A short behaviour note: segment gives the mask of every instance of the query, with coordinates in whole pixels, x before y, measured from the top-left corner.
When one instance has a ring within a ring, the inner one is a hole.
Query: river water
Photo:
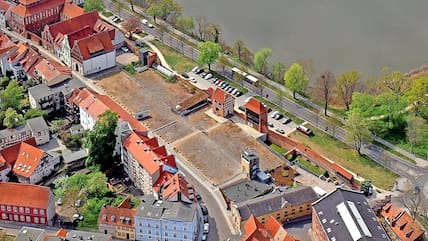
[[[177,0],[184,6],[184,14],[188,16],[206,16],[210,22],[220,24],[223,30],[222,37],[229,44],[238,39],[243,39],[251,49],[256,50],[267,46],[273,50],[272,61],[282,61],[288,65],[294,61],[304,60],[312,63],[312,67],[316,73],[328,68],[336,73],[354,69],[361,72],[366,79],[379,75],[382,67],[406,71],[424,64],[428,63],[428,0],[422,0],[265,0]]]

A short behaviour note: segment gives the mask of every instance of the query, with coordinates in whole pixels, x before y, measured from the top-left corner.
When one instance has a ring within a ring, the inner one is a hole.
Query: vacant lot
[[[261,144],[242,130],[239,126],[231,122],[227,122],[216,126],[207,131],[203,131],[192,135],[191,138],[183,138],[183,140],[175,143],[175,147],[179,151],[197,168],[215,184],[219,184],[226,181],[241,172],[240,165],[240,155],[243,150],[250,148],[254,150],[259,156],[262,170],[272,169],[282,164],[282,160],[273,154]]]
[[[392,172],[384,168],[380,165],[366,157],[360,156],[350,147],[321,132],[316,132],[314,137],[309,138],[299,132],[294,132],[290,135],[291,138],[307,145],[317,152],[351,171],[358,174],[364,178],[372,180],[375,186],[387,190],[391,189],[393,187],[395,180],[398,176]],[[317,128],[312,128],[310,129],[314,130]]]

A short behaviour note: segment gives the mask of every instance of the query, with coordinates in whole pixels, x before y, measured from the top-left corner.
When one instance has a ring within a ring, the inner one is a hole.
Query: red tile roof
[[[17,143],[4,149],[0,150],[0,163],[4,163],[7,165],[0,167],[0,171],[8,167],[13,167],[18,157],[19,152],[21,145],[21,143],[26,143],[35,147],[37,146],[36,141],[34,137],[32,137],[20,143]]]
[[[335,163],[332,163],[330,167],[338,173],[345,177],[346,179],[351,180],[352,180],[353,176],[350,172],[346,170],[342,167],[339,165]]]
[[[69,19],[83,15],[85,12],[86,11],[82,8],[71,2],[66,1],[63,9],[63,15],[67,16],[67,19]]]
[[[86,111],[91,117],[97,120],[99,115],[106,111],[106,110],[110,110],[118,114],[119,120],[126,121],[130,124],[133,129],[141,133],[148,131],[145,127],[125,110],[110,98],[107,96],[98,94],[86,88],[80,90],[74,90],[77,94],[72,96],[68,101],[75,104]]]
[[[381,210],[380,215],[386,219],[387,219],[394,233],[403,241],[412,241],[417,240],[424,235],[424,230],[418,223],[414,221],[411,217],[406,211],[402,210],[396,205],[388,201]]]
[[[70,78],[71,78],[72,74],[71,73],[72,71],[70,67],[61,65],[61,64],[53,60],[42,59],[35,67],[38,73],[42,77],[48,87],[62,82]]]
[[[63,34],[67,34],[75,32],[85,27],[86,26],[90,26],[90,28],[94,28],[95,24],[99,18],[98,12],[96,11],[92,11],[70,19],[60,22],[52,24],[48,26],[48,30],[50,34],[53,38],[56,38],[59,33]]]
[[[10,10],[13,12],[22,17],[27,17],[46,10],[49,9],[55,8],[59,6],[64,4],[64,0],[54,0],[40,1],[40,3],[29,6],[27,6],[27,5],[38,2],[40,0],[20,0],[21,4],[15,6]]]
[[[60,237],[66,237],[67,235],[67,231],[65,229],[61,228],[55,233],[55,236]]]
[[[17,45],[18,49],[16,51],[13,55],[9,57],[9,62],[12,62],[16,60],[21,58],[28,50],[30,47],[28,43],[26,42],[19,42]]]
[[[13,168],[13,172],[17,175],[22,176],[28,178],[33,174],[35,170],[39,165],[43,157],[45,152],[42,150],[36,147],[30,145],[24,142],[23,144],[22,142],[20,148],[19,153],[17,159]]]
[[[224,104],[226,100],[227,97],[230,96],[229,94],[225,92],[221,89],[220,88],[216,88],[213,92],[211,96],[212,101],[215,101],[221,104]]]
[[[171,177],[167,179],[166,180],[162,185],[162,199],[165,200],[169,200],[176,197],[181,201],[183,201],[183,195],[187,200],[191,200],[188,186],[189,184],[185,179],[185,178],[178,173],[176,173]]]
[[[21,206],[26,207],[47,209],[49,205],[50,197],[50,189],[47,187],[35,185],[18,183],[0,182],[0,204],[5,205]]]
[[[244,236],[240,241],[298,241],[286,232],[280,223],[276,219],[271,216],[267,220],[266,224],[263,224],[254,217],[252,214],[247,221],[244,226]]]
[[[99,213],[98,224],[104,224],[118,226],[122,227],[135,228],[134,215],[135,217],[136,210],[134,209],[125,208],[121,208],[110,206],[104,206],[106,207],[102,207]]]
[[[0,10],[3,10],[5,13],[9,8],[10,6],[11,8],[11,4],[8,3],[3,0],[0,0]]]
[[[267,110],[266,106],[261,102],[258,100],[254,98],[252,98],[248,101],[249,102],[245,104],[245,108],[250,110],[258,114],[265,113]]]
[[[94,30],[89,26],[84,26],[84,27],[74,32],[72,32],[67,35],[68,39],[68,43],[71,48],[72,48],[77,40],[88,37],[94,33]],[[62,34],[58,34],[57,38],[59,38],[59,43],[61,43],[63,39],[64,35]]]
[[[102,52],[106,53],[114,50],[114,47],[111,40],[110,35],[106,32],[102,32],[95,34],[79,40],[76,43],[78,50],[79,50],[83,60],[90,59],[92,55],[93,55],[97,53]]]
[[[6,34],[1,34],[0,32],[0,55],[7,52],[13,48],[17,48],[17,45],[12,41],[10,39]],[[1,5],[0,3],[0,7],[1,9]],[[0,2],[1,4],[1,0]]]

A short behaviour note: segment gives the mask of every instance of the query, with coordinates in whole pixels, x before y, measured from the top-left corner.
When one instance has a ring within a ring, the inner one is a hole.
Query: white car
[[[121,50],[126,53],[129,52],[129,48],[125,46],[123,46],[122,48],[121,46]]]
[[[271,118],[275,118],[277,114],[280,114],[278,113],[280,112],[276,111],[271,114]]]
[[[207,80],[213,77],[213,75],[209,73],[203,78]]]
[[[154,28],[154,26],[152,24],[148,23],[148,27],[150,28]]]
[[[199,68],[198,66],[195,66],[191,71],[195,73]]]
[[[189,81],[193,83],[197,83],[196,79],[194,77],[190,76],[189,79]]]
[[[148,20],[146,19],[142,19],[141,22],[142,23],[146,25],[148,24]]]
[[[204,232],[203,230],[204,234],[210,233],[209,232],[209,223],[205,223],[204,226],[204,230],[203,228]]]
[[[238,89],[234,89],[231,93],[233,95],[235,95],[238,91]]]

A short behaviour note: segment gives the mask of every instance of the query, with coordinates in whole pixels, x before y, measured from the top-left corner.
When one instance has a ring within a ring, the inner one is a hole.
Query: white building
[[[54,152],[48,153],[38,148],[33,146],[26,143],[21,143],[21,144],[17,159],[12,170],[17,177],[19,182],[24,183],[35,184],[40,182],[45,177],[49,176],[55,169],[60,163],[60,155]]]
[[[147,201],[141,203],[137,210],[135,217],[135,224],[136,240],[147,241],[194,241],[197,239],[198,229],[201,221],[199,217],[197,203],[186,204],[181,202],[174,202],[157,200],[150,196],[145,200]]]
[[[116,66],[116,51],[109,36],[108,32],[101,32],[79,40],[74,44],[71,52],[72,60],[72,68],[76,71],[85,76],[99,72]]]
[[[7,26],[8,21],[10,21],[11,15],[10,10],[12,6],[14,6],[12,2],[7,1],[3,0],[0,0],[0,27],[4,28],[8,27]]]
[[[26,124],[31,132],[33,137],[35,138],[36,142],[37,145],[41,145],[49,142],[50,141],[50,137],[49,128],[47,125],[45,120],[41,117],[35,117],[37,118],[28,119],[26,123]]]

